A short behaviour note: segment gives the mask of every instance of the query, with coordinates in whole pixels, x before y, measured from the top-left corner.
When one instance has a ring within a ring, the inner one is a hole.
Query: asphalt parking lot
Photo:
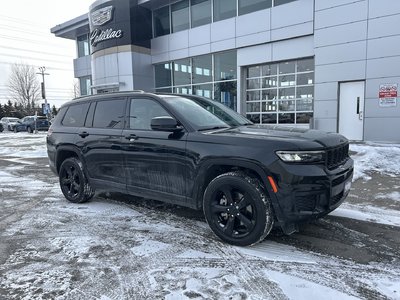
[[[227,245],[218,240],[207,226],[201,213],[187,209],[123,195],[97,195],[91,202],[79,205],[68,203],[59,190],[57,177],[49,171],[45,145],[45,134],[30,135],[23,133],[1,133],[0,138],[0,299],[305,299],[315,298],[334,299],[400,299],[400,192],[400,183],[397,171],[382,172],[365,167],[363,175],[353,183],[351,193],[345,204],[331,215],[312,223],[303,225],[298,233],[288,236],[275,232],[259,245],[244,248]],[[361,152],[369,147],[361,145],[354,154],[356,161]]]

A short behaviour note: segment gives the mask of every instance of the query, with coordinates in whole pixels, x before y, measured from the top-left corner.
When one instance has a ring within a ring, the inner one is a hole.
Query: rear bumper
[[[353,174],[353,159],[348,159],[346,163],[333,170],[328,170],[322,165],[312,165],[306,166],[302,165],[292,166],[279,162],[277,168],[281,171],[274,174],[278,187],[278,192],[274,194],[273,205],[277,220],[277,224],[283,227],[289,224],[294,224],[310,220],[319,218],[329,213],[341,205],[349,193]]]

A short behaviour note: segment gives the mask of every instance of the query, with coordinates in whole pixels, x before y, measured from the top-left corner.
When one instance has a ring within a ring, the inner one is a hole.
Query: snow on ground
[[[368,143],[364,144],[351,144],[350,150],[357,153],[351,157],[355,160],[353,181],[360,179],[368,180],[371,179],[369,172],[375,172],[386,175],[395,176],[400,176],[400,145],[392,144],[387,144]]]
[[[180,216],[169,210],[156,210],[151,207],[104,199],[96,197],[92,202],[79,205],[66,202],[59,189],[57,179],[47,171],[48,167],[42,166],[36,175],[22,176],[25,169],[35,167],[32,156],[43,162],[46,155],[45,134],[31,135],[26,134],[2,133],[0,137],[0,159],[10,164],[0,170],[0,201],[7,210],[15,205],[31,208],[20,214],[7,228],[0,219],[0,253],[11,252],[6,261],[0,260],[0,297],[22,299],[248,299],[400,299],[400,278],[398,261],[362,264],[338,257],[305,250],[299,247],[269,240],[251,247],[236,247],[225,244],[216,239],[204,221]],[[372,171],[391,176],[399,176],[400,147],[374,144],[351,145],[351,150],[357,152],[353,157],[355,161],[355,180],[369,180]],[[399,211],[370,206],[344,204],[333,215],[400,227]],[[380,193],[377,198],[399,201],[399,191]],[[391,163],[384,163],[386,159],[391,159]],[[350,229],[343,229],[355,235]],[[12,213],[5,219],[14,217]]]

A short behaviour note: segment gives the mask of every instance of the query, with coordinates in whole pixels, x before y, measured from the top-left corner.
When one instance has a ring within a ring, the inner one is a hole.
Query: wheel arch
[[[269,175],[265,170],[255,163],[249,161],[237,159],[238,160],[232,159],[227,160],[225,159],[210,159],[202,164],[197,174],[195,182],[198,183],[194,186],[193,197],[195,199],[196,207],[197,209],[201,209],[203,204],[203,197],[205,190],[210,182],[216,177],[224,173],[232,171],[241,171],[249,175],[249,176],[257,178],[262,184],[265,192],[270,198],[273,202],[273,190],[268,180],[267,176]]]
[[[66,145],[58,147],[56,154],[55,164],[56,166],[57,174],[59,173],[60,167],[64,160],[71,157],[75,157],[77,158],[84,164],[83,158],[79,150],[79,149],[74,146],[70,145]]]

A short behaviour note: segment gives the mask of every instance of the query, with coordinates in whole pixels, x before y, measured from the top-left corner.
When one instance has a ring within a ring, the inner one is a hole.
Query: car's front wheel
[[[91,187],[88,181],[84,172],[82,162],[78,159],[74,157],[65,160],[61,165],[59,173],[59,179],[60,185],[62,192],[67,200],[74,203],[82,203],[87,201],[91,199],[94,195],[94,191]]]
[[[17,133],[18,131],[16,125],[14,128],[14,133]]]
[[[220,175],[211,181],[204,194],[203,207],[206,220],[210,227],[216,235],[224,241],[234,245],[243,246],[254,244],[263,240],[268,234],[273,226],[274,220],[274,216],[269,198],[264,191],[263,187],[259,180],[242,172],[236,171]]]
[[[31,127],[29,125],[27,128],[27,132],[29,133],[33,133],[33,131]]]

